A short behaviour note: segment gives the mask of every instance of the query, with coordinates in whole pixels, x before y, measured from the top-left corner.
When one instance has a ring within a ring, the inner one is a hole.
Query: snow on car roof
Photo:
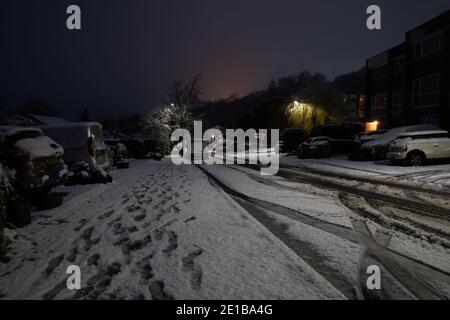
[[[443,134],[447,134],[450,132],[443,130],[431,130],[427,131],[418,131],[406,133],[399,135],[399,137],[405,137],[421,135],[426,135]]]
[[[38,128],[28,127],[8,126],[0,126],[0,132],[1,132],[7,136],[11,136],[21,132],[37,132],[43,134],[42,130],[41,130]]]
[[[361,133],[361,135],[365,135],[369,136],[374,135],[380,135],[385,133],[389,130],[385,129],[387,130],[383,130],[371,131]]]
[[[424,124],[419,124],[421,125],[416,125],[401,127],[394,128],[390,130],[380,137],[372,141],[366,143],[361,147],[366,149],[371,148],[378,145],[389,144],[399,136],[404,134],[408,134],[412,132],[416,132],[420,131],[421,133],[428,131],[439,130],[439,128],[434,125]]]

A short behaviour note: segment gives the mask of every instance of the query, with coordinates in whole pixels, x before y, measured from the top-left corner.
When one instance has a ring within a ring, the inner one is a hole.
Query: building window
[[[435,113],[431,114],[422,115],[420,118],[420,122],[423,124],[431,124],[435,125],[439,127],[440,125],[440,118],[439,114]]]
[[[433,54],[441,50],[442,48],[442,37],[441,35],[437,35],[420,41],[415,43],[415,58],[419,58]]]
[[[385,93],[380,93],[382,94],[377,94],[372,96],[371,101],[371,107],[372,117],[374,118],[383,117],[386,115],[387,105],[387,94]]]
[[[414,96],[413,95],[414,107],[430,107],[439,105],[440,95],[440,77],[439,73],[434,75],[422,78],[416,79],[413,84]]]
[[[405,58],[403,57],[399,57],[401,58],[396,58],[394,62],[394,73],[397,74],[401,73],[405,71]]]
[[[375,80],[379,80],[384,79],[388,77],[388,65],[384,65],[386,66],[379,67],[374,69],[372,75],[372,79]]]
[[[403,96],[402,91],[398,90],[392,92],[392,114],[394,117],[398,117],[402,115],[403,113]]]

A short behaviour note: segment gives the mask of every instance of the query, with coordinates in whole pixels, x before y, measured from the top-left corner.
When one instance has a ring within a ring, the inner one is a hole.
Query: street
[[[14,238],[10,253],[10,262],[0,266],[0,298],[8,299],[302,299],[450,299],[450,208],[444,189],[433,192],[410,185],[373,183],[367,176],[352,179],[312,171],[292,164],[295,159],[287,159],[289,164],[283,164],[277,176],[262,177],[257,168],[249,166],[176,166],[166,159],[161,162],[142,160],[132,161],[130,170],[112,172],[114,184],[61,187],[54,191],[65,195],[62,207],[34,213],[32,225],[10,232]],[[81,268],[82,290],[71,291],[66,288],[66,268],[76,264]],[[368,277],[367,270],[372,264],[381,268],[381,290],[369,290],[366,284]]]

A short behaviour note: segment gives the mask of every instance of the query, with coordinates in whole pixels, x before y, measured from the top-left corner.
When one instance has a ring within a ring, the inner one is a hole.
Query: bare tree
[[[201,95],[202,95],[201,79],[201,75],[198,74],[190,80],[186,82],[182,80],[175,81],[168,86],[167,91],[167,98],[162,102],[166,105],[186,106],[189,108],[194,110],[202,105]]]

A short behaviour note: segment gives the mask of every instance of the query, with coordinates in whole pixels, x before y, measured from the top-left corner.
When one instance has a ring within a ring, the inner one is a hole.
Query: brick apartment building
[[[406,33],[405,41],[397,46],[367,60],[366,121],[379,121],[383,128],[390,128],[398,126],[421,123],[430,123],[435,124],[450,131],[450,10]]]

